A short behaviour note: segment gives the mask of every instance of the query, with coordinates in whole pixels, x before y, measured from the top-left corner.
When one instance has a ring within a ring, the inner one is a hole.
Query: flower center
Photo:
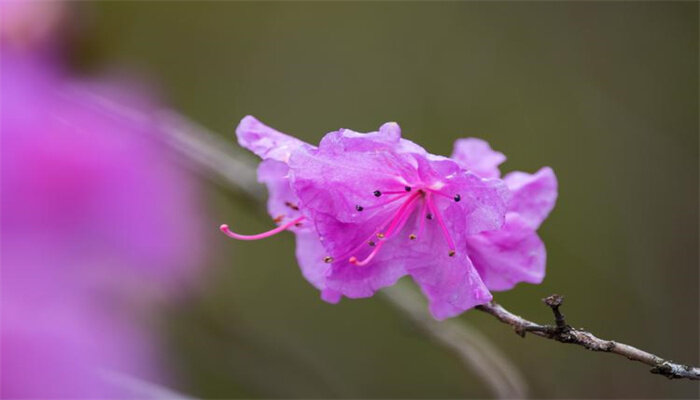
[[[384,195],[396,195],[383,202],[367,207],[356,204],[355,209],[359,212],[375,208],[383,207],[395,202],[402,201],[387,220],[380,224],[367,240],[355,246],[345,254],[338,258],[342,259],[348,257],[348,262],[357,266],[364,266],[371,262],[380,251],[383,245],[390,239],[396,236],[404,227],[413,214],[418,210],[417,231],[408,236],[409,240],[415,240],[422,235],[425,227],[426,220],[432,220],[434,216],[437,221],[449,248],[448,255],[453,257],[456,253],[455,244],[440,212],[435,203],[434,195],[442,196],[458,202],[462,199],[458,193],[452,197],[440,191],[430,188],[421,187],[414,191],[412,187],[406,185],[402,191],[388,191],[374,190],[373,195],[378,198]],[[361,259],[357,255],[366,244],[374,248],[367,256]],[[324,262],[333,262],[333,257],[325,257]]]

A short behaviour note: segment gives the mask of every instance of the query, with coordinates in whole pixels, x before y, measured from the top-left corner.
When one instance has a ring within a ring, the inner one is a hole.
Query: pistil
[[[246,240],[250,241],[263,239],[268,237],[273,236],[283,231],[288,229],[293,226],[299,226],[298,224],[303,221],[306,217],[301,216],[276,228],[270,230],[259,234],[253,235],[244,235],[236,233],[230,230],[227,224],[222,224],[219,229],[225,234],[230,237],[239,240]]]

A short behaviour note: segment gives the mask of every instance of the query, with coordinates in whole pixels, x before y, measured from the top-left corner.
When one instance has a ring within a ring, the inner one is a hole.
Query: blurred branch
[[[555,319],[555,325],[541,325],[525,319],[510,312],[495,302],[491,302],[477,307],[481,311],[492,315],[502,322],[513,327],[516,333],[523,337],[528,332],[538,336],[562,342],[581,346],[589,350],[613,353],[627,358],[633,361],[637,361],[653,367],[651,373],[662,375],[670,379],[681,379],[700,380],[700,368],[676,363],[629,345],[610,340],[600,339],[588,331],[573,328],[566,323],[564,316],[559,310],[564,297],[556,294],[543,299],[543,302],[552,309]]]
[[[418,327],[444,347],[452,351],[485,382],[497,398],[525,398],[527,394],[527,386],[520,372],[495,345],[479,331],[466,323],[453,319],[441,322],[436,321],[429,313],[425,302],[421,301],[416,291],[398,285],[383,289],[380,293],[393,305],[405,313]]]
[[[447,348],[456,352],[462,360],[480,376],[498,398],[521,398],[527,395],[527,387],[521,373],[489,340],[475,329],[462,322],[455,320],[439,323],[428,314],[425,305],[415,298],[414,292],[411,288],[394,287],[385,293],[385,298],[395,307],[420,326],[430,336]],[[229,184],[255,200],[264,201],[265,194],[255,180],[256,165],[235,148],[224,141],[217,135],[196,124],[182,116],[171,111],[161,111],[158,115],[158,122],[166,136],[164,140],[178,152],[192,161],[210,177],[215,177]]]
[[[136,399],[152,399],[175,400],[195,400],[195,398],[189,396],[151,382],[146,381],[141,379],[115,370],[102,369],[97,371],[101,379],[112,384],[128,393]]]
[[[261,186],[256,179],[256,166],[249,162],[241,155],[241,151],[205,128],[186,118],[174,112],[167,110],[163,110],[158,113],[158,122],[165,135],[164,139],[173,149],[193,162],[201,169],[205,169],[205,176],[215,176],[233,186],[248,196],[263,201],[265,194]]]

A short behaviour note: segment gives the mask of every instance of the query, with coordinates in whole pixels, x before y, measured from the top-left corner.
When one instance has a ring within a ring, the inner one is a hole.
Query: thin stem
[[[613,353],[627,358],[633,361],[637,361],[653,367],[650,372],[668,377],[670,379],[681,379],[700,380],[700,368],[676,363],[630,345],[610,340],[602,339],[587,331],[573,328],[565,323],[564,317],[558,310],[563,300],[563,296],[553,295],[543,300],[547,305],[551,307],[555,317],[555,325],[541,325],[525,319],[510,312],[495,302],[491,302],[477,307],[478,310],[485,312],[495,317],[500,321],[513,327],[516,333],[524,337],[527,332],[545,338],[581,346],[589,350]]]

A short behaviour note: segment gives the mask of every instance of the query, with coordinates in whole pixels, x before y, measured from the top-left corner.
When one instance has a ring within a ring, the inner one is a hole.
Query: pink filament
[[[355,256],[350,257],[349,262],[354,265],[359,266],[364,266],[368,264],[374,257],[379,251],[384,242],[383,241],[376,245],[376,246],[373,250],[366,258],[362,260],[358,260]]]
[[[365,210],[368,210],[385,206],[386,205],[390,204],[409,195],[409,193],[405,192],[397,192],[397,194],[400,193],[401,195],[390,199],[381,203],[366,207],[362,208]]]
[[[384,235],[384,240],[380,241],[370,254],[364,259],[360,261],[354,256],[350,257],[348,261],[352,264],[359,266],[363,266],[370,262],[379,251],[381,248],[385,240],[391,237],[394,232],[400,230],[403,225],[407,220],[413,209],[411,208],[408,212],[409,207],[420,194],[420,192],[416,192],[409,197],[398,209],[388,222],[391,222]],[[370,239],[380,232],[376,231],[370,238]],[[387,223],[383,223],[378,229],[379,229]]]
[[[421,207],[421,210],[419,216],[419,226],[416,237],[420,237],[424,229],[425,225],[426,215],[428,206],[427,203],[428,198],[431,194],[429,192],[427,195],[426,193],[426,198]]]
[[[455,251],[455,246],[450,234],[443,220],[441,215],[437,209],[430,196],[426,196],[426,202],[431,211],[436,218],[439,224],[447,242],[448,246],[451,251]]]
[[[305,219],[305,217],[301,216],[285,224],[278,227],[262,233],[254,235],[242,235],[234,232],[229,229],[228,225],[224,224],[220,225],[220,230],[229,237],[240,240],[257,240],[266,238],[272,236],[281,232],[297,224]]]

